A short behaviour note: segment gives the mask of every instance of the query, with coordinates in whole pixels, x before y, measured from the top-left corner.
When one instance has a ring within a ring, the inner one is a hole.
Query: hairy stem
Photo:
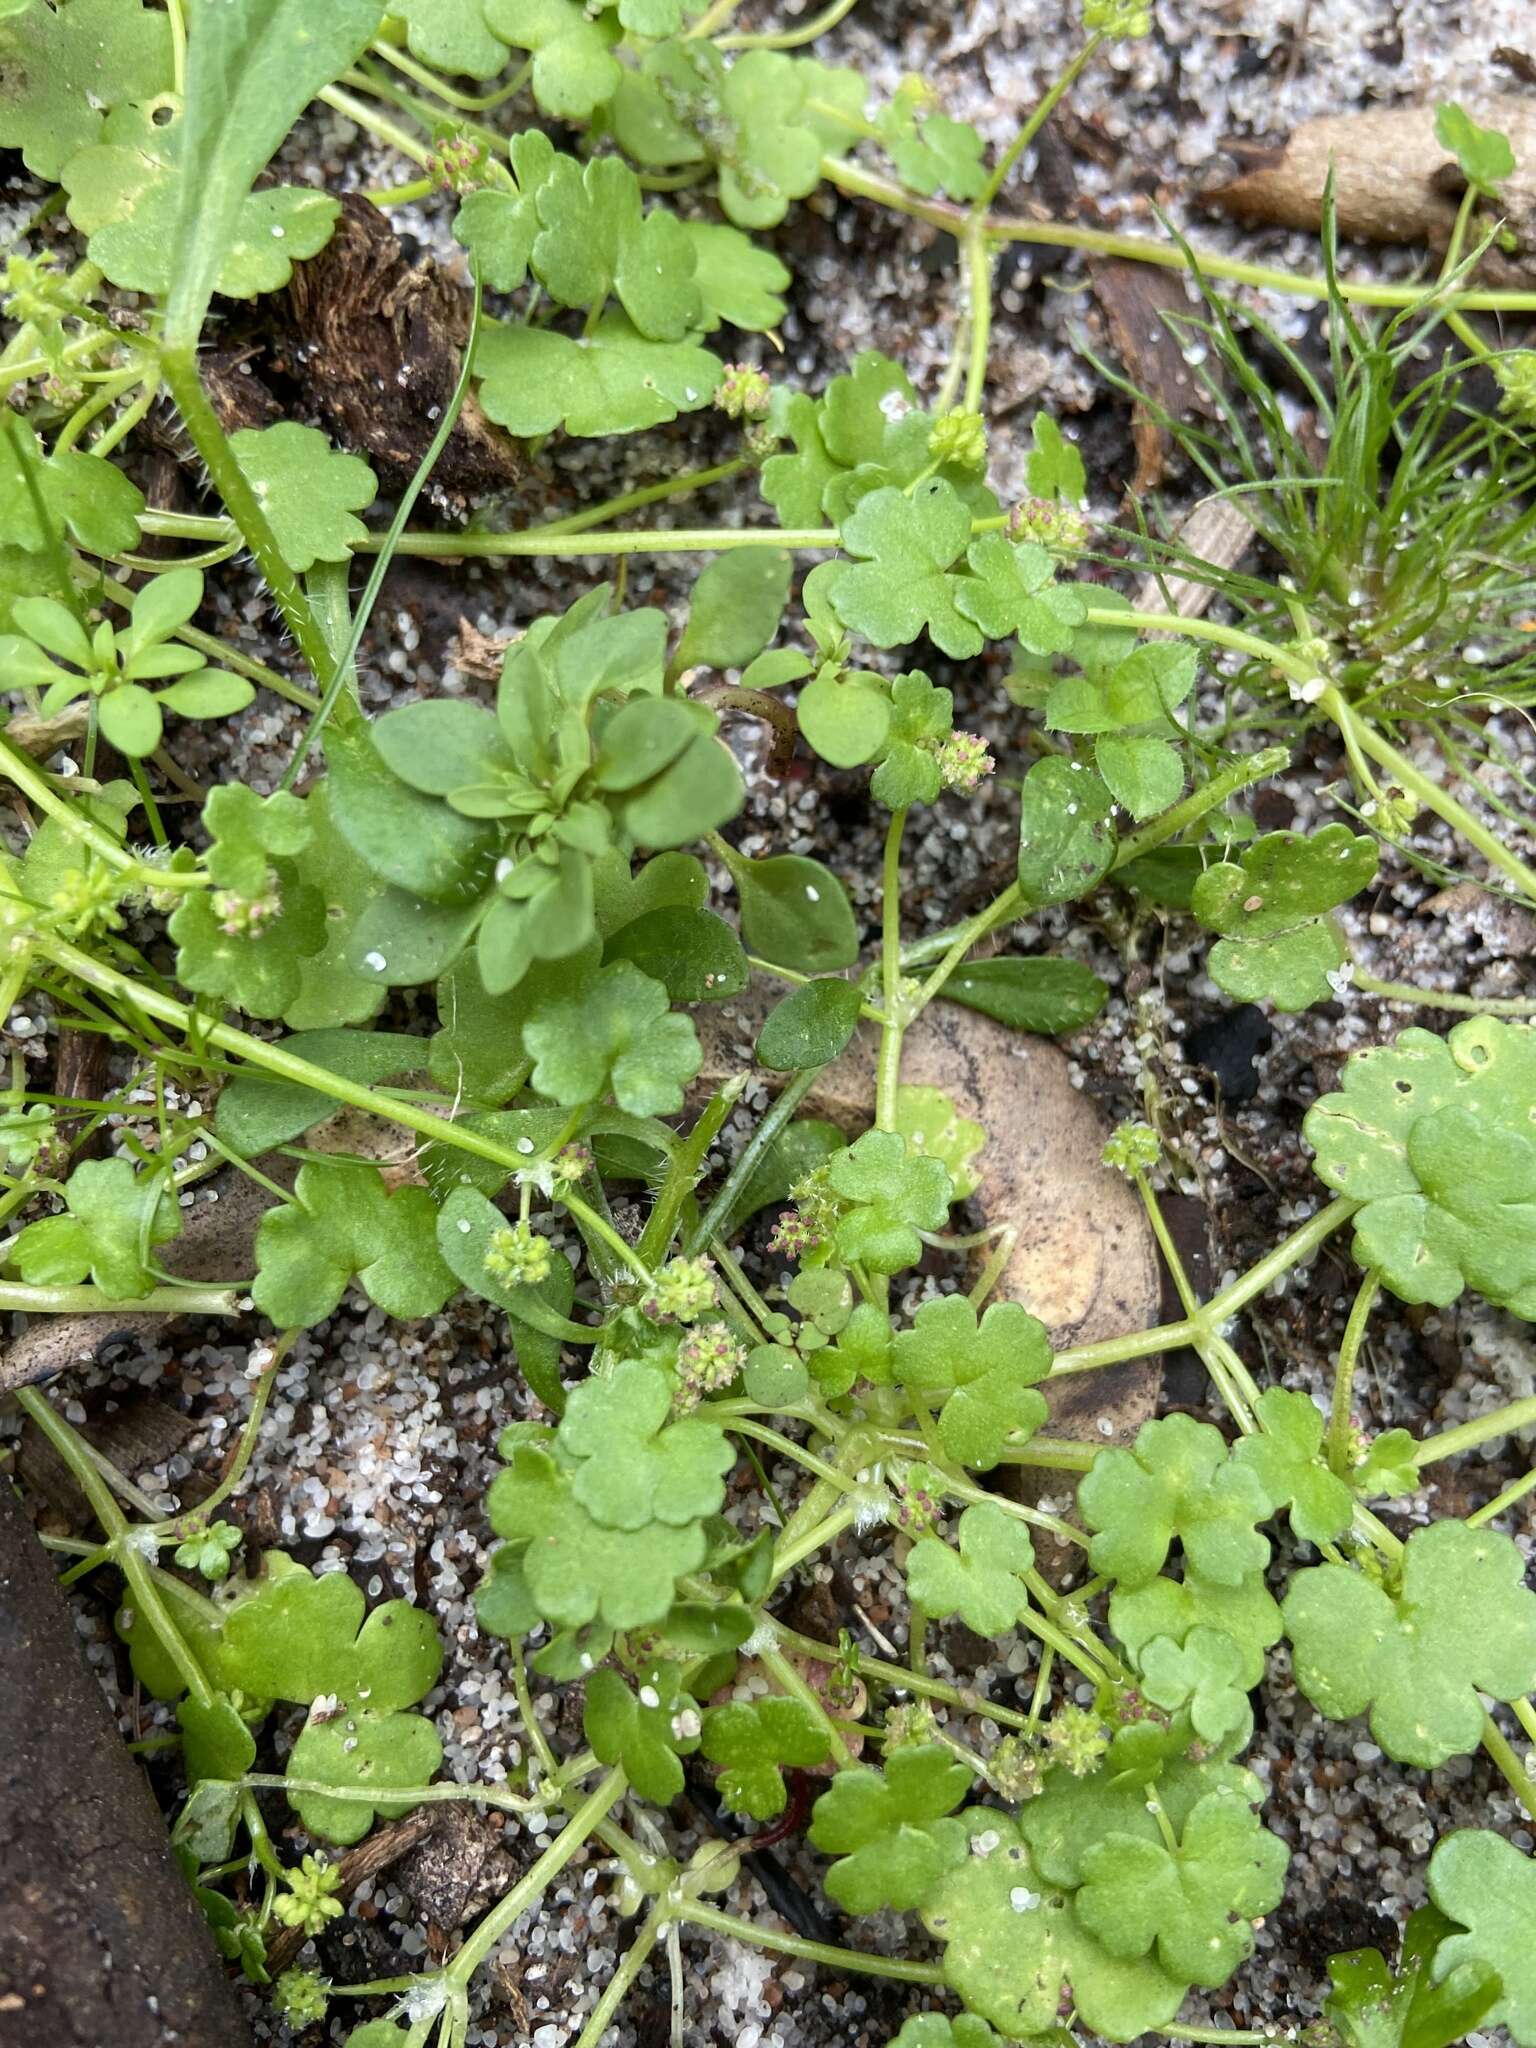
[[[330,673],[328,649],[299,582],[283,556],[264,511],[240,465],[200,382],[194,350],[168,350],[161,358],[161,377],[203,462],[241,537],[254,555],[272,599],[313,674],[323,681]]]

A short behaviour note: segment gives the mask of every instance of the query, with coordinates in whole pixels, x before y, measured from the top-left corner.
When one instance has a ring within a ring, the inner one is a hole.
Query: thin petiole
[[[1342,1479],[1350,1470],[1351,1403],[1354,1375],[1370,1315],[1380,1290],[1380,1275],[1369,1269],[1362,1278],[1343,1333],[1335,1373],[1326,1441],[1327,1458],[1331,1470]]]

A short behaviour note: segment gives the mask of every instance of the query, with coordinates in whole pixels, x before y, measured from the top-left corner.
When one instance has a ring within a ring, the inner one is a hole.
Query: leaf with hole
[[[1369,1048],[1346,1061],[1339,1090],[1315,1102],[1303,1125],[1321,1179],[1336,1192],[1363,1205],[1354,1218],[1354,1251],[1359,1264],[1379,1271],[1387,1287],[1405,1301],[1447,1306],[1469,1286],[1528,1321],[1536,1317],[1536,1032],[1528,1025],[1475,1017],[1455,1026],[1446,1039],[1416,1028],[1403,1031],[1392,1044]]]
[[[29,171],[49,183],[57,183],[67,163],[97,141],[110,110],[129,102],[150,101],[171,90],[175,81],[170,18],[137,0],[73,0],[59,8],[43,0],[28,0],[28,5],[8,8],[0,24],[0,148],[19,150]]]
[[[1349,955],[1327,912],[1352,898],[1375,877],[1379,856],[1375,840],[1333,824],[1309,836],[1288,832],[1269,833],[1245,849],[1237,862],[1223,861],[1207,869],[1195,883],[1191,904],[1200,923],[1221,936],[1208,961],[1213,978],[1242,1000],[1272,999],[1281,1010],[1298,1010],[1329,997],[1335,975]]]

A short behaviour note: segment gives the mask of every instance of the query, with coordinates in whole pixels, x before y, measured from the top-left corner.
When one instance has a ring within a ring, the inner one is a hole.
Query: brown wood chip
[[[1212,413],[1212,403],[1184,357],[1185,342],[1167,316],[1187,314],[1192,310],[1181,277],[1162,269],[1117,259],[1095,260],[1088,265],[1094,293],[1110,342],[1129,381],[1152,403],[1134,406],[1131,431],[1138,465],[1128,487],[1129,495],[1138,497],[1161,483],[1173,448],[1173,434],[1159,422],[1159,414],[1179,418]]]

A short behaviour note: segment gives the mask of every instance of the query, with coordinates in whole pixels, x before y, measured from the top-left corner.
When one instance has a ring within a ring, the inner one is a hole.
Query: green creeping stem
[[[905,806],[893,812],[886,835],[882,868],[882,919],[881,964],[883,1008],[877,1076],[876,1121],[878,1129],[889,1131],[895,1128],[902,1047],[909,1018],[901,994],[900,899],[900,864],[901,846],[908,813]]]
[[[673,1916],[691,1925],[719,1932],[770,1950],[841,1969],[854,1968],[863,1974],[884,1976],[908,1983],[940,1987],[944,1981],[942,1966],[847,1950],[784,1934],[703,1905],[691,1902],[677,1908]]]
[[[1350,1466],[1350,1419],[1353,1378],[1370,1315],[1380,1291],[1380,1276],[1370,1269],[1363,1276],[1348,1318],[1338,1357],[1326,1437],[1326,1455],[1329,1466],[1338,1477],[1347,1478]]]
[[[481,1921],[443,1972],[453,2003],[464,2004],[471,1979],[502,1938],[573,1857],[628,1790],[624,1770],[613,1769],[572,1813],[570,1820],[521,1879]]]
[[[469,1152],[513,1172],[525,1169],[529,1161],[512,1148],[409,1102],[356,1084],[236,1028],[212,1020],[51,934],[39,934],[30,941],[34,954],[101,993],[123,1001],[172,1028],[261,1069],[433,1140]],[[586,1204],[563,1194],[562,1203],[576,1216],[610,1234]],[[636,1272],[649,1277],[626,1245],[626,1257]]]
[[[473,557],[569,558],[729,551],[737,548],[767,545],[810,551],[835,552],[841,544],[838,529],[718,528],[628,532],[574,531],[563,520],[552,527],[505,533],[406,532],[399,539],[397,553],[422,557],[457,559]],[[218,544],[231,538],[237,529],[225,518],[146,512],[139,516],[142,532]],[[385,536],[373,534],[355,544],[355,553],[377,553],[385,544]]]
[[[988,238],[1071,249],[1205,275],[1307,299],[1327,300],[1331,283],[1322,275],[1298,274],[1143,237],[988,214],[982,223]],[[864,197],[961,237],[972,218],[966,208],[945,201],[919,199],[892,182],[834,157],[822,158],[822,176],[850,196]],[[1423,286],[1393,286],[1338,279],[1334,287],[1350,303],[1381,308],[1409,308],[1425,299]],[[1473,291],[1455,293],[1454,307],[1465,312],[1536,312],[1536,291]]]
[[[118,1301],[92,1285],[50,1286],[0,1283],[0,1310],[36,1314],[102,1313],[107,1314],[156,1313],[231,1316],[242,1312],[244,1299],[241,1290],[171,1286],[156,1287],[137,1299]]]
[[[1506,876],[1522,896],[1536,905],[1536,871],[1505,848],[1498,836],[1387,740],[1370,721],[1361,717],[1336,686],[1321,675],[1315,659],[1301,649],[1276,646],[1242,630],[1209,620],[1174,614],[1126,612],[1090,607],[1085,618],[1088,625],[1134,631],[1167,631],[1221,645],[1271,667],[1303,689],[1320,691],[1310,700],[1337,729],[1350,755],[1367,755],[1425,807],[1436,814]]]

